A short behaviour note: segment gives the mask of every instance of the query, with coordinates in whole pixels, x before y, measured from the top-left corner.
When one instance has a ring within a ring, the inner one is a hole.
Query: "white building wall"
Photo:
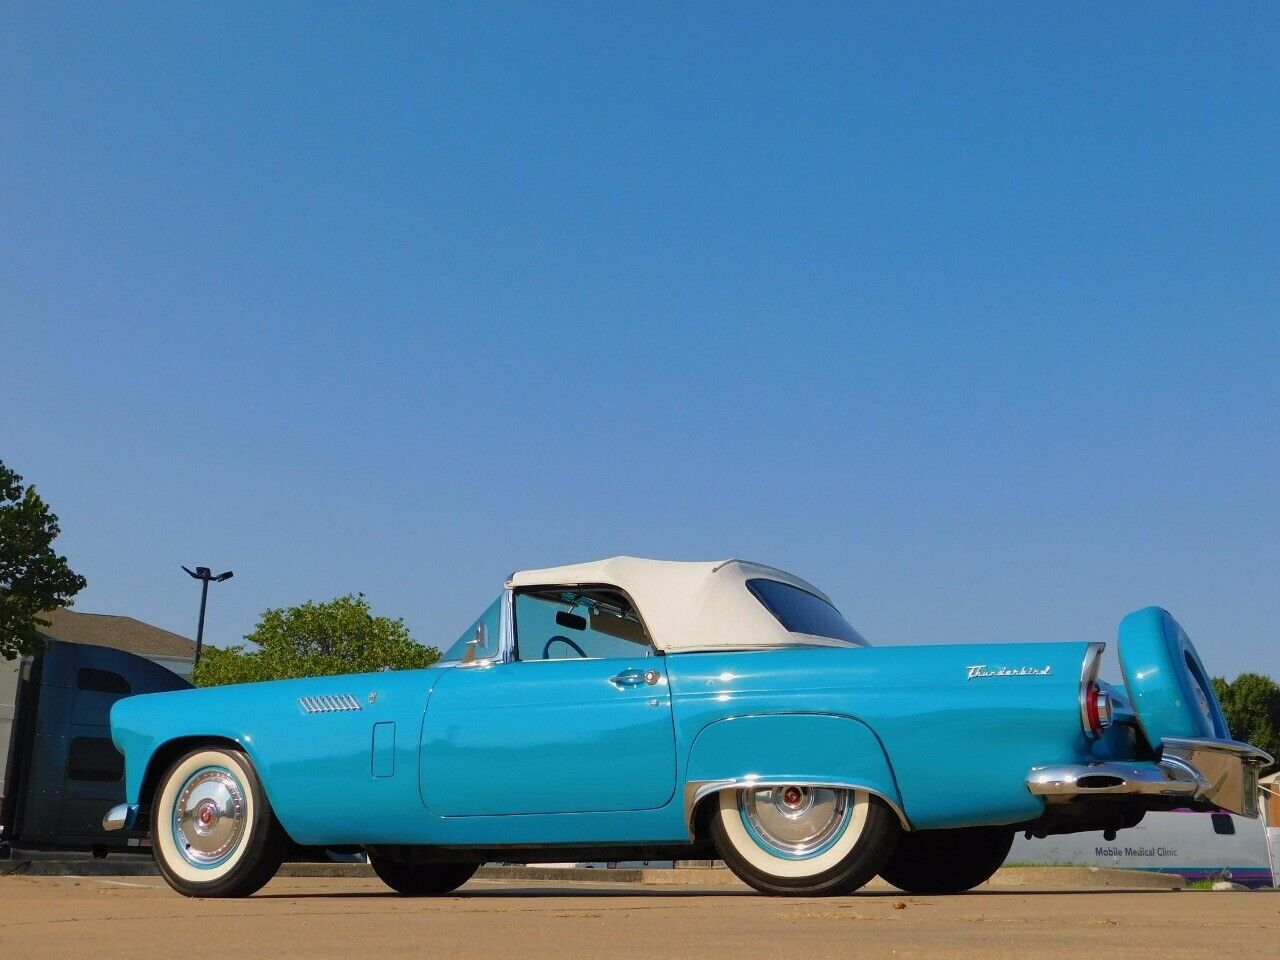
[[[0,658],[0,809],[4,808],[9,780],[8,769],[11,756],[19,681],[24,658],[15,659],[11,661]]]

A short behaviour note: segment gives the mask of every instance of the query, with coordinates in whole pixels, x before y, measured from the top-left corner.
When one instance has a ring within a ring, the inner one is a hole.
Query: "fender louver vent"
[[[316,713],[354,711],[360,711],[362,707],[358,700],[351,695],[343,694],[344,695],[321,696],[308,696],[299,698],[299,704],[307,713]]]

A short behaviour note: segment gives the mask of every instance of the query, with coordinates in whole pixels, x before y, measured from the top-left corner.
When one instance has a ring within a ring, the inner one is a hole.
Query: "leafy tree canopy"
[[[363,593],[318,603],[309,601],[298,606],[267,610],[245,640],[258,649],[238,645],[223,649],[205,646],[194,676],[197,687],[280,679],[376,671],[386,668],[397,670],[423,668],[439,660],[439,651],[413,642],[402,620],[374,616]]]
[[[1266,751],[1276,758],[1280,758],[1280,686],[1269,677],[1253,673],[1243,673],[1230,683],[1219,677],[1213,678],[1212,683],[1227,719],[1231,734],[1235,739],[1249,743]]]
[[[65,557],[56,553],[51,545],[60,533],[58,520],[32,486],[24,486],[22,478],[0,461],[0,655],[9,661],[21,655],[38,653],[44,646],[37,628],[49,625],[39,616],[40,612],[70,606],[73,596],[86,586],[85,579],[71,570]]]

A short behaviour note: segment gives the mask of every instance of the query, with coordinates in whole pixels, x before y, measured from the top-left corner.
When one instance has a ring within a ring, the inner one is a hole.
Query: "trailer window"
[[[124,759],[110,739],[97,737],[77,737],[70,740],[68,756],[68,778],[74,780],[92,782],[112,783],[122,781],[124,773]]]
[[[79,690],[127,696],[132,693],[132,688],[126,679],[122,676],[113,672],[90,668],[83,668],[78,671],[77,678],[77,686]]]
[[[1234,822],[1232,818],[1229,814],[1221,813],[1212,813],[1211,817],[1214,833],[1217,835],[1234,835],[1236,832]]]

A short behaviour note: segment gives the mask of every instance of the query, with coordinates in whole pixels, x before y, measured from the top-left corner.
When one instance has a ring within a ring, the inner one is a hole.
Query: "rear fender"
[[[910,829],[894,775],[880,740],[866,724],[847,716],[811,713],[790,713],[734,717],[713,722],[701,730],[690,747],[683,798],[686,824],[693,833],[695,809],[701,800],[721,790],[761,785],[792,783],[852,787],[877,795],[893,809],[906,829]]]

